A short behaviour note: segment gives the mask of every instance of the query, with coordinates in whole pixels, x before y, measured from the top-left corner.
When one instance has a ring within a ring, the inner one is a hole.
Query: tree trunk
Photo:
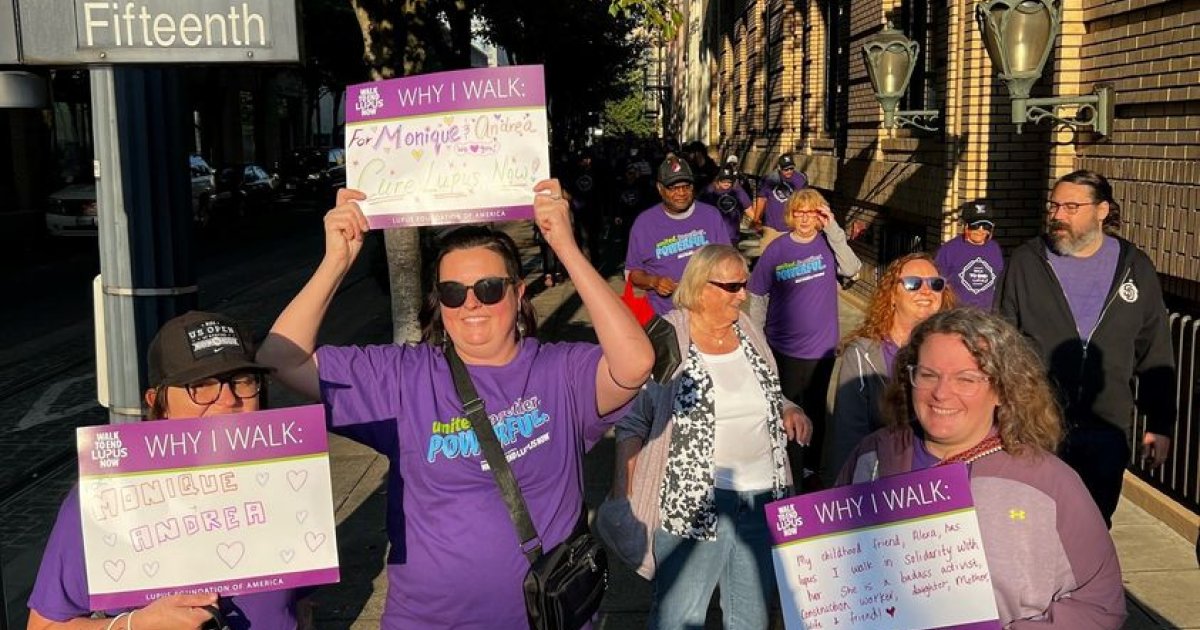
[[[420,73],[425,69],[428,28],[431,18],[427,0],[350,0],[364,37],[364,58],[371,80],[375,81]],[[399,343],[420,340],[419,312],[423,296],[421,239],[418,228],[388,229],[384,235],[391,294],[394,342]]]

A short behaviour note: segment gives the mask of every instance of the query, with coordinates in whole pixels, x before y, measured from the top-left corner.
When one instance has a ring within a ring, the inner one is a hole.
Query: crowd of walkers
[[[441,240],[422,317],[423,341],[408,345],[322,346],[316,340],[335,293],[360,252],[367,226],[358,191],[342,190],[324,222],[324,253],[311,278],[276,320],[257,352],[238,324],[219,315],[193,313],[168,323],[150,349],[153,386],[145,396],[151,418],[196,417],[258,410],[265,376],[324,405],[329,430],[368,445],[389,459],[386,529],[389,539],[385,628],[527,628],[530,622],[522,590],[530,562],[506,502],[480,452],[444,454],[431,447],[436,429],[469,414],[456,379],[460,364],[493,424],[531,412],[539,419],[518,432],[497,430],[542,549],[548,550],[578,535],[583,504],[582,457],[613,428],[618,456],[612,492],[596,524],[616,555],[654,582],[650,628],[701,628],[717,588],[725,628],[766,628],[778,594],[764,504],[787,496],[954,463],[967,465],[1001,624],[1007,628],[1120,628],[1126,612],[1120,570],[1108,529],[1132,439],[1153,466],[1169,453],[1173,397],[1163,393],[1173,368],[1157,277],[1145,254],[1104,230],[1120,212],[1107,180],[1084,170],[1058,180],[1045,207],[1045,233],[1004,258],[994,240],[997,212],[984,200],[960,209],[962,233],[934,255],[916,252],[888,262],[876,281],[862,324],[847,334],[838,327],[838,294],[862,265],[829,200],[811,185],[792,154],[779,155],[760,181],[703,146],[620,142],[577,151],[531,192],[547,283],[571,282],[589,313],[598,343],[541,342],[515,242],[503,232],[479,225],[456,229]],[[89,611],[75,496],[67,497],[30,600],[31,628],[194,628],[219,615],[230,628],[295,628],[306,623],[300,592],[241,598],[189,595],[168,596],[140,609]],[[652,343],[639,321],[598,270],[623,260],[627,283],[674,333]],[[225,354],[198,353],[187,345],[189,328],[214,322],[237,332]],[[1145,434],[1130,436],[1134,402],[1150,416]],[[1019,504],[1021,521],[1006,517]]]

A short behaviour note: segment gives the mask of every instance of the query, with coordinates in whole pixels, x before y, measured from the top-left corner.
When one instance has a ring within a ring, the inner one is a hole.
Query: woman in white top
[[[711,244],[698,250],[689,261],[673,298],[676,309],[665,317],[677,330],[683,362],[672,379],[662,384],[650,382],[617,428],[619,469],[613,495],[624,496],[637,484],[654,483],[660,506],[652,524],[655,593],[649,627],[663,629],[703,627],[713,589],[719,585],[725,627],[767,628],[769,604],[776,590],[764,504],[787,496],[792,484],[787,462],[786,439],[808,442],[812,424],[799,408],[782,397],[774,360],[762,334],[739,309],[747,296],[748,266],[735,247]],[[661,470],[637,472],[639,450],[649,441],[668,446]]]

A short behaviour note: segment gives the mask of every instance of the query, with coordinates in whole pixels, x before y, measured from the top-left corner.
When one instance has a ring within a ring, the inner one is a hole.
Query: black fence
[[[1131,471],[1194,512],[1200,513],[1200,360],[1197,355],[1200,342],[1200,316],[1173,312],[1168,315],[1177,368],[1176,387],[1176,400],[1178,408],[1170,456],[1165,465],[1155,470],[1146,468],[1137,454],[1145,427],[1145,417],[1139,414],[1135,419],[1132,437],[1133,457],[1129,467]]]

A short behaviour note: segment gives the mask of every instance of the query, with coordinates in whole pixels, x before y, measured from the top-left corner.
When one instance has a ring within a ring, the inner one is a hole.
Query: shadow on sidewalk
[[[335,630],[348,630],[358,621],[381,618],[384,597],[376,597],[380,610],[368,610],[375,605],[371,600],[376,588],[385,593],[387,581],[384,562],[388,547],[386,528],[386,484],[381,483],[361,505],[337,527],[338,549],[341,579],[339,583],[321,587],[310,597],[315,605],[315,628]]]

